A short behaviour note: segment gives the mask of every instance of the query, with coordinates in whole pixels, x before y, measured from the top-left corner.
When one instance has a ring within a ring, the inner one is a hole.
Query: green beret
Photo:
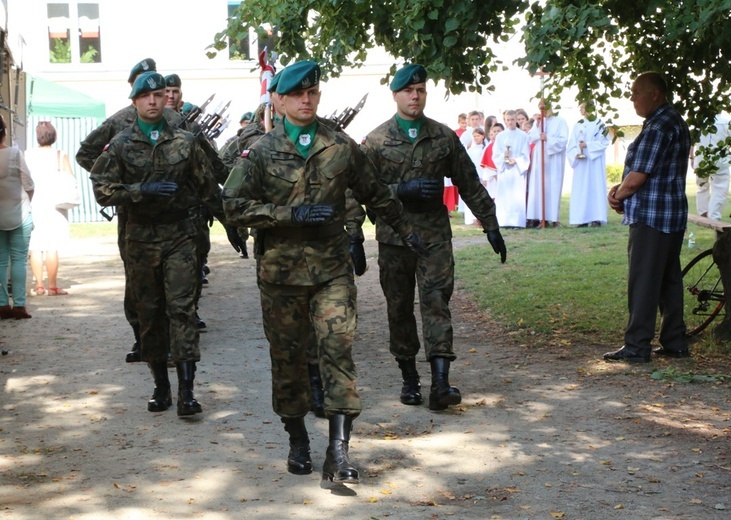
[[[275,91],[276,89],[282,73],[284,71],[278,71],[273,77],[270,81],[267,90],[270,93]]]
[[[178,74],[171,74],[167,76],[165,76],[165,83],[167,87],[176,87],[180,88],[182,86],[182,82]]]
[[[320,67],[317,63],[310,61],[302,61],[293,64],[287,67],[281,72],[281,76],[276,87],[276,92],[281,95],[285,95],[297,90],[307,89],[319,84],[321,73]]]
[[[184,102],[181,108],[181,112],[184,116],[188,114],[192,111],[198,108],[197,106],[189,102]]]
[[[152,58],[148,58],[143,60],[138,63],[131,69],[130,74],[128,79],[128,83],[133,84],[137,76],[143,73],[148,72],[152,72],[156,71],[156,63]]]
[[[241,123],[245,121],[251,121],[251,120],[253,117],[253,113],[251,112],[247,112],[243,114],[239,122]]]
[[[409,85],[413,84],[426,82],[427,76],[426,70],[423,66],[416,64],[410,64],[405,66],[396,72],[390,85],[390,88],[393,92],[397,92],[405,88]]]
[[[130,99],[135,99],[141,95],[150,92],[166,88],[165,78],[160,74],[156,72],[147,72],[137,77],[132,87],[132,90],[129,96]]]

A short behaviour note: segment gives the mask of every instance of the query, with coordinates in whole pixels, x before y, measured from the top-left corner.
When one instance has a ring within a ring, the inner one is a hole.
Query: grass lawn
[[[455,253],[457,283],[470,293],[482,309],[503,325],[509,333],[526,345],[600,345],[612,348],[621,346],[628,315],[626,290],[627,276],[627,249],[628,227],[621,225],[621,216],[610,211],[608,225],[600,228],[586,228],[564,227],[540,230],[524,229],[502,231],[508,250],[508,261],[502,266],[487,242],[467,247]],[[680,262],[684,265],[699,252],[711,247],[715,239],[714,231],[691,224],[688,231],[695,231],[696,247],[690,250],[684,245]],[[727,345],[717,345],[709,340],[706,334],[694,349],[710,355],[725,355],[730,352]],[[457,234],[466,233],[482,234],[480,230],[458,224],[462,216],[455,214],[453,224]],[[561,221],[568,222],[568,197],[563,197]],[[694,195],[689,195],[690,212],[696,211]]]

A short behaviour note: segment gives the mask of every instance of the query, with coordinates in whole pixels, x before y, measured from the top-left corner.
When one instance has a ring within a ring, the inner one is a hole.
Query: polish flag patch
[[[106,145],[105,146],[103,150],[103,152],[105,152],[109,149],[110,143],[109,143]]]
[[[242,151],[241,156],[243,158],[247,158],[249,154],[249,149]]]

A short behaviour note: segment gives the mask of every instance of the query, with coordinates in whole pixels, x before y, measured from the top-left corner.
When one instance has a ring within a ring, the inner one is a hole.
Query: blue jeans
[[[30,212],[22,225],[10,231],[0,230],[0,306],[9,306],[8,279],[8,267],[9,261],[11,266],[12,294],[14,307],[24,307],[26,303],[26,286],[29,243],[33,224],[32,216]]]

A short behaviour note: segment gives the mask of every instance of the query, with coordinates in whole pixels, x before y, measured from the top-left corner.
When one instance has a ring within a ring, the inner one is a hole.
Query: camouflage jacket
[[[192,134],[169,125],[165,126],[156,144],[152,145],[136,124],[132,124],[127,129],[116,135],[94,165],[90,176],[97,201],[102,206],[122,205],[128,216],[125,238],[136,241],[153,242],[169,239],[181,233],[192,235],[197,231],[189,215],[197,215],[196,209],[202,201],[208,206],[213,214],[220,219],[224,218],[220,194],[220,188],[211,173],[211,166],[196,139]],[[171,197],[150,197],[141,195],[141,183],[169,181],[178,183],[178,189]]]
[[[494,202],[481,183],[473,163],[453,129],[426,117],[417,141],[412,144],[400,129],[394,116],[368,134],[361,146],[376,168],[380,181],[389,186],[395,196],[398,185],[402,182],[418,178],[436,179],[443,183],[444,177],[449,177],[458,189],[460,195],[487,232],[498,228]],[[452,233],[447,209],[441,198],[432,202],[404,202],[404,208],[416,231],[425,243],[451,240]],[[380,242],[396,245],[403,245],[398,234],[385,222],[379,218],[376,223],[376,239]]]
[[[106,120],[98,127],[87,135],[87,137],[81,142],[80,147],[76,155],[76,160],[79,165],[90,173],[94,164],[107,146],[115,136],[132,125],[137,120],[137,112],[134,105],[130,105],[117,112]],[[184,120],[182,116],[173,110],[166,107],[164,111],[164,116],[168,123],[174,126],[180,126]]]
[[[266,133],[261,123],[250,123],[238,131],[236,136],[229,139],[222,148],[220,154],[221,159],[230,172],[236,165],[243,151],[247,149]]]
[[[224,187],[224,207],[228,221],[234,225],[255,227],[261,239],[260,247],[259,276],[262,281],[276,284],[308,286],[320,284],[339,276],[352,273],[348,247],[348,238],[344,224],[346,217],[346,193],[349,187],[358,201],[366,202],[402,235],[408,234],[412,229],[402,210],[401,205],[388,189],[377,181],[372,167],[353,140],[341,133],[336,133],[323,125],[319,125],[307,159],[303,158],[284,131],[283,125],[279,125],[242,153],[242,159],[232,171]],[[321,204],[334,206],[336,210],[335,221],[315,226],[298,226],[292,222],[292,209],[300,205]]]

